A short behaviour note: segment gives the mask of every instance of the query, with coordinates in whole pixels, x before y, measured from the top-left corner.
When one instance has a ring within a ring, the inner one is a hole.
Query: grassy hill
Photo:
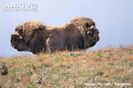
[[[124,88],[133,88],[133,46],[128,46],[130,47],[110,48],[106,48],[94,51],[90,50],[91,51],[82,51],[66,52],[68,51],[61,52],[57,52],[53,54],[48,54],[50,53],[44,54],[35,55],[27,56],[21,56],[6,58],[0,58],[0,72],[1,70],[0,79],[0,88]],[[3,71],[5,66],[7,70],[6,74],[2,74],[2,69]]]

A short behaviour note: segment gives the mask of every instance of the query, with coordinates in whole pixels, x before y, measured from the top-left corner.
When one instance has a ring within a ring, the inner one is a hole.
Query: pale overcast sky
[[[62,25],[70,21],[72,17],[79,16],[91,17],[96,23],[96,25],[100,32],[100,40],[92,49],[102,48],[107,46],[118,47],[121,45],[133,45],[133,0],[1,0],[0,5],[1,3],[0,12],[0,56],[11,56],[18,55],[27,54],[27,52],[25,53],[19,52],[15,49],[11,47],[10,41],[11,33],[15,32],[15,27],[19,24],[25,22],[29,20],[39,20],[48,25]],[[15,10],[15,8],[14,7],[10,8],[15,4],[16,5],[26,6],[25,7],[31,4],[33,7],[28,9],[31,11],[25,11],[24,9],[19,11],[11,11],[11,9]],[[33,11],[30,10],[33,9]]]

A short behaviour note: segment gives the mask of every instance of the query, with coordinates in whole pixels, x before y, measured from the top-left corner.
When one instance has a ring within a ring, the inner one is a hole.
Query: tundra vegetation
[[[52,53],[46,53],[35,55],[26,55],[22,56],[6,57],[1,57],[0,60],[0,88],[133,88],[133,46],[124,46],[117,48],[113,48],[109,47],[97,50],[81,51],[74,51],[72,52],[64,51]],[[96,85],[92,87],[90,87],[89,83],[111,83],[111,85]],[[115,83],[127,83],[130,85],[115,85]]]

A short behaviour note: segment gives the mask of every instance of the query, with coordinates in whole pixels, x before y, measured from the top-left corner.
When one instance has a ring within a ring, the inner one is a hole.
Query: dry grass
[[[59,52],[52,54],[44,54],[28,56],[13,57],[7,58],[0,58],[0,65],[1,67],[3,63],[6,65],[8,69],[8,74],[6,75],[0,75],[0,88],[116,88],[133,88],[133,85],[127,86],[119,86],[113,85],[114,82],[121,83],[128,83],[133,84],[133,48],[131,45],[130,47],[110,48],[105,48],[100,50],[94,51],[90,51],[84,52],[86,51],[64,52]],[[107,86],[101,85],[103,86],[89,87],[88,85],[84,85],[87,83],[112,83],[112,84],[112,85]]]

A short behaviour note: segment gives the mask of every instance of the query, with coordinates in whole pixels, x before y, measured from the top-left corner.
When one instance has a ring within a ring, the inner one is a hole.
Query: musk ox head
[[[34,49],[35,48],[37,47],[34,47],[34,44],[37,44],[32,42],[38,42],[38,41],[34,39],[39,36],[37,36],[40,32],[41,30],[45,28],[45,24],[44,26],[41,22],[37,21],[28,21],[28,22],[18,25],[15,29],[15,33],[11,35],[11,43],[12,47],[13,47],[19,51],[31,51],[35,52]]]
[[[12,47],[13,47],[19,51],[28,51],[29,49],[29,47],[28,46],[22,38],[22,36],[20,36],[20,34],[16,32],[15,33],[11,35],[11,43]]]
[[[84,39],[84,48],[88,48],[94,46],[99,40],[99,32],[97,28],[96,27],[95,23],[91,18],[83,17],[76,17],[72,19],[70,23],[76,25],[78,30],[79,30],[82,35]]]

